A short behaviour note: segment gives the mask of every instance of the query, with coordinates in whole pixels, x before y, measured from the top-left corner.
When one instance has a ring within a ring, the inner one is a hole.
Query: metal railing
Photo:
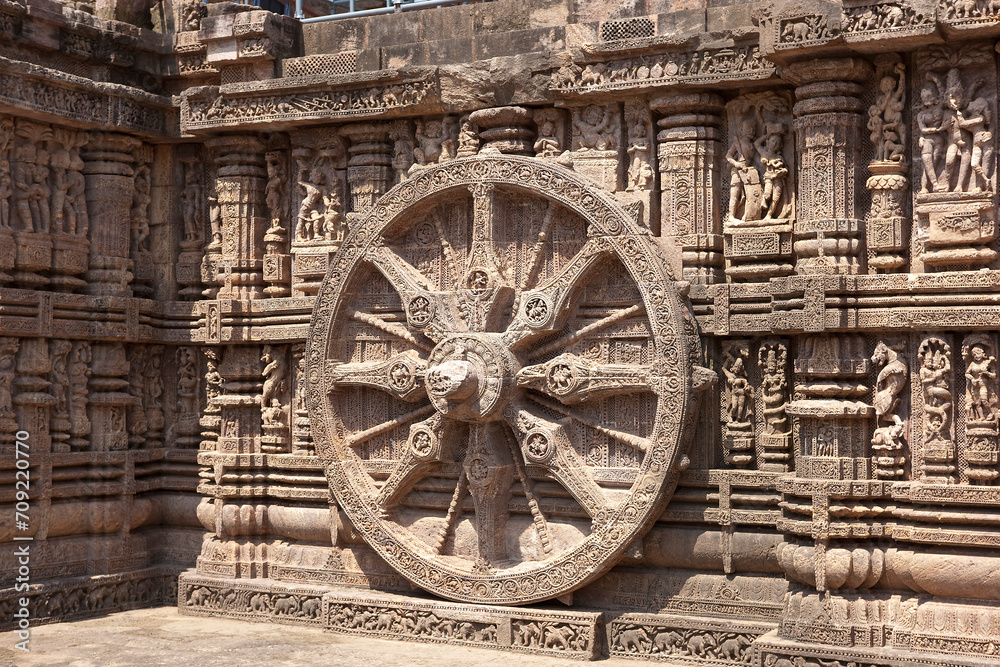
[[[385,0],[385,7],[380,7],[357,10],[357,4],[366,0],[333,0],[334,12],[329,15],[307,18],[302,11],[302,0],[296,0],[295,17],[300,19],[302,23],[313,23],[348,18],[352,18],[402,12],[410,10],[423,9],[454,5],[470,4],[470,0]],[[337,13],[337,8],[347,6],[347,11]],[[478,0],[484,2],[491,0]]]

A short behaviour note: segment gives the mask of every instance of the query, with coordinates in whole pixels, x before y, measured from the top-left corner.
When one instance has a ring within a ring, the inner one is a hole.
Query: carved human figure
[[[396,177],[397,182],[402,182],[408,178],[408,171],[414,163],[414,152],[415,146],[409,122],[405,120],[394,121],[390,133],[390,137],[393,141],[393,155],[392,164]]]
[[[181,10],[181,18],[182,30],[189,31],[195,31],[200,30],[201,24],[201,20],[205,15],[206,11],[205,4],[200,0],[184,0]]]
[[[75,343],[69,359],[68,374],[70,379],[69,398],[69,410],[71,425],[71,433],[75,438],[69,443],[75,448],[79,449],[86,442],[81,439],[90,432],[90,423],[86,412],[88,389],[88,379],[91,375],[90,365],[91,359],[91,347],[89,342],[82,341]]]
[[[537,157],[554,157],[560,154],[561,150],[560,142],[557,133],[557,128],[554,120],[551,116],[545,115],[539,127],[538,135],[533,147]]]
[[[196,160],[185,161],[185,184],[181,196],[185,241],[196,241],[201,239],[202,219],[201,207],[202,195],[202,185],[199,172],[200,162]]]
[[[964,190],[972,192],[979,192],[991,189],[987,174],[992,154],[989,148],[992,141],[992,133],[989,129],[992,121],[992,109],[990,101],[984,96],[979,96],[968,104],[965,114],[961,116],[962,127],[972,134],[972,147],[969,161],[971,172],[967,177],[974,178],[974,182],[969,184],[964,183],[960,186]]]
[[[596,105],[589,105],[578,116],[574,131],[578,136],[578,144],[581,149],[602,150],[613,150],[618,144],[610,134],[614,120],[613,111],[613,105],[600,106]]]
[[[218,202],[218,195],[214,193],[208,196],[210,229],[212,237],[212,244],[221,244],[222,239],[221,218],[221,208]]]
[[[64,419],[68,418],[69,392],[70,381],[68,368],[70,355],[72,348],[72,341],[57,339],[51,342],[51,367],[49,392],[57,400],[52,408],[52,412],[55,417]]]
[[[442,145],[445,140],[443,122],[438,120],[423,121],[418,119],[416,123],[416,146],[413,153],[416,165],[422,166],[438,162],[442,154]]]
[[[980,341],[974,341],[962,347],[962,357],[966,364],[966,397],[969,422],[990,422],[996,420],[997,396],[997,374],[996,357],[988,354],[987,343]]]
[[[261,402],[264,424],[282,424],[283,407],[282,398],[288,386],[288,367],[285,355],[270,345],[265,345],[261,359],[264,364],[263,374],[264,380],[261,398]]]
[[[185,346],[178,348],[176,355],[178,371],[177,399],[176,410],[180,418],[186,418],[197,414],[198,408],[197,402],[199,382],[197,368],[197,362],[193,348]]]
[[[84,162],[74,150],[71,154],[70,167],[67,175],[68,179],[68,185],[66,195],[66,232],[82,235],[87,235],[89,228],[89,221],[86,200],[86,181],[83,174]]]
[[[876,147],[876,160],[901,162],[904,158],[905,134],[905,127],[903,123],[903,110],[905,106],[905,68],[902,62],[897,62],[893,69],[898,78],[888,74],[882,77],[879,83],[879,93],[874,103],[869,109],[869,120],[867,125],[872,142]]]
[[[14,414],[12,400],[12,386],[16,373],[16,355],[21,343],[15,338],[0,338],[0,417],[12,417]]]
[[[784,126],[778,124],[768,125],[766,133],[754,142],[754,146],[758,153],[764,169],[763,179],[764,183],[761,201],[761,212],[764,218],[780,218],[784,204],[785,183],[789,174],[789,170],[785,162],[783,154],[784,138]]]
[[[943,128],[946,134],[947,145],[943,170],[939,177],[937,191],[964,191],[967,181],[971,158],[970,152],[966,151],[967,143],[963,133],[966,129],[966,119],[963,112],[966,102],[966,92],[958,68],[953,68],[945,75],[945,95]],[[951,185],[957,161],[959,169],[956,184],[953,189]],[[935,76],[931,72],[927,76]]]
[[[316,166],[308,174],[308,178],[299,181],[299,186],[304,194],[298,214],[295,239],[301,241],[310,241],[322,236],[321,215],[319,211],[320,206],[323,202],[323,187],[328,180],[322,167]]]
[[[69,180],[68,175],[70,159],[68,148],[62,145],[56,144],[50,158],[51,174],[51,198],[49,202],[50,219],[53,224],[53,231],[61,232],[68,231],[65,227],[67,200],[67,195],[69,187]]]
[[[470,119],[470,115],[466,114],[461,118],[456,157],[465,157],[475,155],[479,147],[479,139],[476,127]]]
[[[333,187],[323,198],[324,206],[324,211],[322,217],[322,236],[327,240],[339,240],[343,239],[346,229],[346,224],[341,213],[341,203],[337,188]]]
[[[287,175],[282,152],[269,152],[266,157],[268,179],[266,187],[265,202],[271,215],[271,228],[280,228],[281,218],[285,188],[287,181]]]
[[[787,417],[785,413],[785,409],[788,398],[788,388],[784,368],[787,356],[787,349],[782,343],[763,343],[759,351],[759,361],[762,371],[761,389],[765,422],[765,434],[777,434],[786,432],[787,426]]]
[[[148,207],[151,201],[150,170],[147,164],[142,164],[136,169],[135,182],[135,190],[131,212],[134,248],[138,252],[149,252],[149,232]]]
[[[920,132],[918,143],[921,150],[921,160],[924,168],[921,183],[921,192],[938,191],[939,187],[936,167],[936,163],[943,147],[943,139],[940,134],[943,129],[943,112],[938,101],[938,92],[935,90],[933,80],[929,80],[927,84],[921,89],[921,102],[923,107],[916,117],[918,128]]]
[[[654,174],[650,162],[650,145],[646,121],[638,114],[629,127],[629,145],[627,152],[631,159],[628,174],[628,190],[640,190],[647,189],[652,183]]]
[[[753,389],[750,385],[746,372],[744,356],[742,351],[735,357],[731,351],[727,353],[722,368],[727,380],[728,398],[727,412],[731,423],[744,424],[749,422],[749,416],[752,404]]]
[[[733,141],[725,157],[730,166],[731,172],[729,209],[731,218],[746,220],[753,220],[759,218],[760,204],[763,195],[760,184],[760,175],[753,163],[755,152],[753,137],[757,127],[753,119],[745,118],[738,123]]]
[[[924,410],[927,415],[926,430],[929,443],[950,441],[951,410],[953,405],[953,395],[950,388],[950,375],[951,371],[950,350],[936,339],[929,339],[922,344],[918,353],[921,363],[919,375],[924,399]]]

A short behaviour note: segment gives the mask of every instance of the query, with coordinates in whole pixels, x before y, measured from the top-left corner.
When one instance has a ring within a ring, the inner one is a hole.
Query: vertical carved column
[[[50,409],[58,402],[49,392],[50,382],[48,378],[52,368],[48,350],[48,343],[45,339],[35,338],[21,339],[17,360],[17,373],[14,383],[13,405],[17,414],[18,428],[31,433],[32,451],[51,452],[50,421]]]
[[[196,448],[199,444],[199,399],[200,375],[198,369],[198,359],[195,348],[188,346],[178,347],[176,352],[177,372],[176,410],[175,415],[176,421],[174,443],[178,448]]]
[[[879,92],[875,103],[869,110],[868,130],[876,150],[875,159],[869,165],[870,176],[865,185],[872,193],[872,207],[866,226],[867,249],[872,255],[869,259],[870,268],[881,270],[897,269],[905,265],[910,223],[905,216],[905,201],[909,192],[908,166],[906,156],[908,150],[907,129],[902,117],[906,100],[905,91],[906,87],[905,68],[898,54],[882,54],[876,58]]]
[[[202,349],[205,359],[205,407],[200,418],[202,441],[200,447],[201,451],[215,451],[220,434],[221,426],[221,407],[217,399],[222,393],[222,377],[219,372],[220,348],[214,347],[207,347]]]
[[[390,125],[383,123],[358,123],[344,126],[340,130],[340,134],[349,140],[347,175],[351,200],[351,212],[347,217],[349,223],[368,212],[378,198],[391,187],[393,179],[393,145],[390,140]]]
[[[131,212],[131,252],[134,262],[134,276],[133,290],[137,296],[149,298],[153,294],[154,266],[150,246],[149,207],[151,200],[151,164],[153,157],[153,146],[143,145],[135,151],[136,161],[134,184],[134,194]]]
[[[8,116],[0,116],[0,285],[4,285],[14,279],[8,272],[15,268],[16,248],[12,227],[14,218],[13,185],[11,170],[12,147],[14,136],[14,128],[13,119]]]
[[[215,189],[218,200],[222,238],[222,246],[218,280],[222,287],[218,296],[225,298],[255,298],[262,295],[263,276],[264,235],[269,223],[265,197],[267,177],[263,144],[256,136],[223,136],[211,140],[206,144],[217,152]]]
[[[723,393],[724,438],[723,447],[725,463],[735,467],[749,467],[755,460],[754,438],[753,407],[754,403],[753,388],[748,377],[748,366],[750,355],[749,340],[734,340],[725,342],[723,349],[722,371],[726,380]]]
[[[870,462],[868,456],[867,418],[873,413],[872,407],[863,402],[868,390],[861,382],[870,369],[870,362],[865,351],[864,339],[859,335],[814,335],[803,340],[794,364],[795,380],[795,398],[786,409],[787,414],[795,418],[800,452],[796,464],[796,476],[826,479],[867,479]]]
[[[704,284],[724,282],[720,214],[718,197],[720,138],[722,99],[711,93],[691,93],[656,98],[651,103],[652,109],[665,115],[658,122],[661,221],[658,232],[664,236],[674,236],[682,249],[683,273],[684,280]]]
[[[124,343],[94,343],[91,350],[92,356],[91,375],[89,385],[90,392],[87,398],[89,417],[92,426],[91,441],[91,449],[95,451],[124,450],[128,448],[128,434],[126,430],[126,413],[130,407],[138,403],[139,399],[127,393],[129,385],[129,362],[127,358]]]
[[[992,334],[978,334],[966,335],[963,340],[961,353],[965,368],[965,400],[962,413],[963,432],[961,452],[967,466],[961,467],[964,479],[960,480],[975,484],[989,484],[994,482],[1000,474],[997,468],[998,460],[998,420],[999,415],[997,350],[996,337]]]
[[[764,429],[761,435],[761,453],[758,467],[762,470],[783,472],[791,470],[793,464],[791,431],[786,411],[789,399],[787,374],[788,370],[788,342],[784,339],[768,339],[761,343],[758,353],[758,363],[761,375],[761,400]]]
[[[53,247],[52,280],[53,287],[60,290],[71,291],[82,288],[86,283],[79,276],[87,271],[89,250],[89,220],[86,195],[86,180],[82,172],[84,163],[80,156],[80,148],[88,144],[89,138],[86,133],[54,127],[53,140],[48,143],[51,155],[51,186],[50,215]]]
[[[13,401],[14,381],[17,376],[17,355],[20,345],[19,338],[0,338],[0,446],[12,445],[15,439],[15,434],[18,428],[17,414],[15,410]]]
[[[70,438],[68,443],[72,451],[81,451],[87,448],[91,431],[91,423],[88,417],[89,392],[88,387],[89,379],[92,374],[90,367],[92,356],[91,343],[84,341],[74,342],[70,355],[68,368],[69,380],[69,402]]]
[[[263,291],[270,297],[282,297],[290,294],[291,264],[288,248],[288,227],[287,222],[288,200],[288,153],[284,150],[269,150],[266,155],[268,179],[266,188],[265,199],[270,218],[270,225],[264,236],[265,250],[263,276],[268,286]]]
[[[290,381],[290,375],[287,357],[287,349],[283,346],[265,345],[261,359],[263,366],[263,384],[260,402],[261,408],[263,434],[261,441],[261,451],[276,453],[287,452],[289,443],[290,413],[288,396]]]
[[[311,432],[311,428],[305,396],[306,385],[305,366],[305,346],[303,342],[292,346],[293,366],[294,370],[293,397],[292,407],[294,412],[294,423],[292,435],[292,453],[296,454],[311,455],[315,453]]]
[[[915,475],[927,482],[948,483],[955,481],[956,466],[955,423],[954,360],[951,346],[946,336],[930,335],[921,341],[917,350],[917,366],[914,373],[919,379],[919,391],[915,391],[914,412],[921,415],[920,429],[913,429],[913,463]]]
[[[877,345],[871,360],[880,367],[876,382],[874,404],[877,422],[871,442],[874,476],[880,479],[901,479],[905,474],[905,447],[909,434],[908,412],[905,388],[909,379],[909,370],[901,353],[905,347],[905,342],[889,346],[881,340]]]
[[[132,262],[129,257],[130,217],[135,188],[133,163],[134,159],[133,151],[142,143],[134,138],[119,133],[90,133],[90,140],[83,153],[90,231],[90,266],[85,276],[88,282],[85,293],[97,295],[131,296]]]
[[[180,184],[179,207],[181,215],[181,225],[180,252],[177,259],[176,272],[177,281],[180,287],[179,293],[180,299],[195,300],[202,296],[202,285],[214,284],[215,276],[214,260],[210,259],[212,251],[218,252],[221,247],[221,233],[217,238],[214,233],[208,248],[204,248],[204,178],[201,157],[188,156],[179,159],[180,169]]]
[[[858,255],[861,245],[862,225],[858,203],[861,180],[860,148],[863,123],[861,96],[864,89],[860,82],[871,80],[872,68],[867,62],[858,58],[841,58],[794,63],[788,69],[790,77],[796,84],[794,113],[799,155],[798,193],[799,208],[794,230],[796,261],[795,269],[798,274],[857,274],[862,269]]]
[[[50,342],[51,371],[49,376],[50,384],[49,391],[55,399],[51,411],[50,429],[52,441],[52,451],[65,452],[71,449],[66,442],[70,437],[71,423],[69,419],[69,359],[72,349],[72,342],[67,340],[55,339]]]
[[[505,154],[526,155],[533,155],[535,133],[532,128],[532,111],[523,107],[510,106],[478,110],[469,115],[468,121],[478,128],[478,139],[480,143],[477,151],[467,128],[464,124],[460,137],[459,157],[463,157],[463,149],[472,153],[495,150]]]
[[[221,432],[218,441],[218,451],[225,453],[259,453],[261,444],[261,409],[260,405],[262,386],[261,351],[258,346],[232,346],[227,349],[219,368],[223,381],[223,394],[213,400],[221,409]]]

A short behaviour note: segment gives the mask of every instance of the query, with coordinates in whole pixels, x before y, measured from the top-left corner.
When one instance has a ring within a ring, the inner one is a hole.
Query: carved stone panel
[[[453,600],[510,604],[533,602],[566,594],[608,569],[661,512],[683,463],[679,448],[694,416],[689,399],[698,343],[684,334],[687,309],[660,254],[612,197],[564,168],[533,158],[498,155],[459,159],[419,171],[378,201],[369,216],[353,229],[334,258],[315,307],[311,339],[306,352],[307,395],[314,438],[334,495],[365,541],[396,570],[421,587]]]

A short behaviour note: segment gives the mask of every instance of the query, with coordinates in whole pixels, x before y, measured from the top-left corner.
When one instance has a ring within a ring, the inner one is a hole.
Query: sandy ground
[[[13,632],[0,633],[0,666],[37,667],[125,667],[153,665],[212,667],[290,666],[307,665],[365,667],[412,666],[459,667],[498,666],[537,667],[544,666],[565,667],[587,664],[579,661],[526,655],[512,652],[419,643],[378,640],[340,635],[312,628],[181,615],[172,606],[117,613],[89,620],[38,626],[32,629],[29,654],[13,648],[18,639]],[[644,662],[629,660],[602,660],[592,664],[604,667],[636,667]]]

